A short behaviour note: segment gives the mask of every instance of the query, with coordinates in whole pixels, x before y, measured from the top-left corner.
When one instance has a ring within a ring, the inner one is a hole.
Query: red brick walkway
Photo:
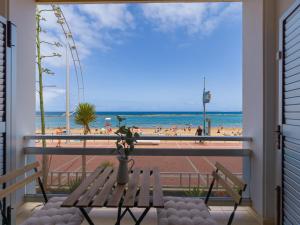
[[[210,173],[212,170],[212,166],[215,161],[219,161],[233,172],[238,173],[242,172],[242,157],[187,157],[179,156],[181,157],[165,156],[135,156],[135,166],[143,167],[154,166],[159,167],[162,172],[193,172]],[[238,143],[218,142],[201,144],[193,142],[167,142],[165,141],[156,146],[143,146],[141,145],[137,147],[152,148],[154,152],[156,147],[163,148],[174,148],[178,149],[185,148],[224,148],[240,148],[242,144]],[[51,156],[51,164],[50,171],[81,171],[81,156]],[[117,161],[115,156],[87,156],[87,171],[92,171],[103,162],[110,161],[117,165]],[[114,141],[88,141],[88,147],[114,147]],[[62,147],[81,147],[83,143],[76,143],[66,144],[62,142]],[[57,141],[48,143],[48,146],[55,147],[57,142]],[[37,156],[37,160],[41,160],[41,156]]]

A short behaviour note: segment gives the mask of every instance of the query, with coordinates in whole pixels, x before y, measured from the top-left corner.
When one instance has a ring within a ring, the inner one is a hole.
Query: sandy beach
[[[180,128],[176,128],[175,126],[171,128],[139,128],[137,131],[142,135],[168,135],[172,136],[179,135],[177,136],[190,135],[195,135],[196,131],[197,128],[193,127]],[[241,136],[242,134],[242,128],[232,127],[213,127],[212,126],[210,135],[213,136]],[[91,128],[91,134],[114,134],[114,132],[118,129],[113,127],[110,131],[102,129]],[[63,127],[59,129],[57,128],[46,129],[46,133],[49,134],[60,134],[64,131],[66,130]],[[70,131],[71,134],[83,134],[83,129],[74,129],[73,127]],[[40,131],[38,128],[35,132],[39,135]]]

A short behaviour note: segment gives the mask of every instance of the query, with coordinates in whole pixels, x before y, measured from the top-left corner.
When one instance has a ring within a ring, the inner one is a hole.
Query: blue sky
[[[212,101],[207,107],[209,111],[240,111],[242,107],[242,10],[241,3],[187,3],[185,4],[163,4],[77,5],[62,6],[63,11],[69,23],[78,48],[83,67],[85,91],[85,100],[95,105],[98,111],[202,111],[202,104],[203,76],[207,81],[207,89],[212,92]],[[55,76],[45,76],[45,85],[55,85],[55,88],[45,88],[45,105],[47,111],[63,111],[65,107],[65,52],[63,48],[57,49],[47,46],[43,46],[43,54],[47,55],[54,51],[62,53],[62,57],[48,59],[43,63],[55,72]],[[47,21],[42,24],[47,33],[43,34],[43,40],[64,42],[63,35],[53,16],[49,12],[45,16]],[[71,69],[71,109],[77,104],[77,87],[73,69]]]

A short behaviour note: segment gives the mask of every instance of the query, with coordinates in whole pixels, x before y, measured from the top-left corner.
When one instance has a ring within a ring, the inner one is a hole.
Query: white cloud
[[[122,4],[106,5],[93,5],[87,4],[80,7],[80,11],[85,13],[91,17],[94,21],[95,23],[95,27],[102,28],[117,29],[124,30],[128,28],[129,27],[133,27],[134,25],[134,20],[133,16],[127,9],[127,5]]]
[[[82,60],[89,56],[95,50],[104,52],[109,50],[115,45],[123,44],[123,38],[127,36],[128,32],[135,28],[135,22],[134,17],[126,4],[83,4],[81,5],[62,5],[61,7],[66,18],[69,24],[78,49],[79,55]],[[189,34],[208,34],[215,30],[218,25],[223,21],[237,18],[241,13],[241,3],[177,3],[163,4],[155,3],[153,4],[142,4],[141,8],[144,17],[153,24],[155,29],[165,32],[175,31],[177,29],[183,29]],[[42,16],[46,18],[46,21],[42,21],[42,28],[48,32],[41,35],[41,39],[51,42],[58,41],[63,44],[66,42],[60,26],[57,22],[57,19],[52,12],[44,12]],[[60,59],[56,57],[45,59],[46,65],[50,67],[61,67],[65,65],[65,48],[58,48],[44,44],[43,43],[42,50],[43,55],[51,55],[54,51],[62,55]],[[50,5],[40,5],[38,9],[51,9]]]
[[[44,98],[44,104],[47,105],[48,105],[55,102],[59,99],[65,95],[65,89],[57,88],[44,88],[43,94]],[[37,107],[39,107],[39,95],[37,91],[36,95],[36,99]]]
[[[112,45],[121,43],[119,41],[115,41],[122,33],[126,34],[127,30],[134,28],[134,18],[127,8],[127,5],[121,5],[117,4],[109,5],[96,5],[90,4],[88,5],[76,5],[60,6],[63,12],[71,30],[79,53],[80,59],[84,59],[91,54],[92,50],[97,49],[101,51],[106,51],[110,49]],[[41,40],[47,40],[51,42],[58,41],[63,44],[65,44],[65,39],[61,28],[52,12],[45,12],[42,14],[46,21],[42,21],[42,28],[48,32],[41,35]],[[58,52],[62,55],[62,59],[50,58],[45,59],[45,63],[49,66],[60,67],[65,64],[65,48],[57,48],[44,44],[42,47],[42,55],[50,55],[54,52]],[[40,5],[38,9],[51,9],[50,6]]]
[[[154,25],[157,30],[164,32],[170,32],[174,31],[178,29],[184,29],[187,33],[191,34],[200,33],[204,35],[209,34],[223,21],[233,18],[237,18],[237,16],[241,14],[241,3],[176,3],[170,4],[156,3],[153,4],[146,4],[142,5],[143,15],[144,13],[145,18],[149,20]]]
[[[44,91],[44,100],[45,102],[49,102],[54,100],[61,96],[65,95],[65,91],[64,89],[56,88],[46,88]]]

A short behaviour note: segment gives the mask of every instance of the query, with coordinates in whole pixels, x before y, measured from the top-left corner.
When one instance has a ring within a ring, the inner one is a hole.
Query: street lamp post
[[[205,136],[206,134],[206,110],[205,95],[205,78],[204,76],[204,81],[203,96],[203,132]]]
[[[205,82],[205,78],[204,76],[204,81],[203,96],[203,132],[205,136],[206,134],[206,104],[210,102],[211,98],[211,94],[210,91],[206,91]]]
[[[70,133],[70,73],[69,56],[69,50],[68,41],[66,44],[66,134],[69,135]]]

